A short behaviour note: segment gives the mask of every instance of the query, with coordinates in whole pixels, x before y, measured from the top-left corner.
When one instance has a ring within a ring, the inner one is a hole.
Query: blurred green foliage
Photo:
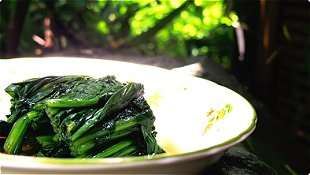
[[[163,54],[180,58],[182,59],[194,56],[207,56],[215,60],[225,68],[230,69],[232,62],[232,58],[234,46],[234,29],[231,24],[239,19],[235,14],[228,9],[231,2],[223,0],[195,0],[191,1],[179,0],[153,0],[119,1],[94,1],[60,0],[49,1],[37,0],[31,0],[25,20],[18,48],[22,52],[33,52],[39,45],[33,41],[32,35],[37,35],[44,39],[44,20],[48,15],[53,20],[52,27],[54,34],[54,48],[62,49],[76,45],[91,47],[98,47],[111,50],[127,48],[134,48],[150,55],[154,55]],[[8,1],[0,3],[0,28],[0,36],[1,52],[5,52],[10,37],[8,33],[12,24],[16,10],[16,6],[20,1]]]

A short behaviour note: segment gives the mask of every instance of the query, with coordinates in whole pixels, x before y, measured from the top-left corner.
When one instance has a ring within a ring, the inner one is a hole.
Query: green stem
[[[91,118],[80,128],[72,135],[71,140],[74,141],[78,139],[80,137],[87,131],[104,118],[113,112],[121,109],[128,105],[133,99],[137,97],[143,93],[143,87],[141,84],[135,83],[129,83],[124,87],[119,90],[114,94],[113,94],[104,106],[104,107],[100,109],[94,114],[92,118]]]
[[[26,116],[28,120],[29,121],[33,121],[40,115],[40,111],[31,111],[27,113]]]
[[[97,104],[100,98],[99,96],[94,96],[96,97],[85,98],[81,98],[67,99],[63,98],[53,99],[49,99],[45,100],[46,105],[49,107],[84,107],[91,106]]]
[[[108,157],[114,154],[115,154],[120,151],[133,144],[134,142],[130,140],[124,140],[126,141],[122,141],[106,149],[102,152],[92,157],[97,158],[103,158]]]
[[[49,146],[55,144],[54,140],[53,139],[54,135],[48,135],[46,136],[37,136],[36,138],[37,140],[43,148],[47,146]]]
[[[121,150],[112,156],[115,157],[121,157],[128,156],[132,155],[136,153],[137,149],[135,146],[131,145],[132,146],[129,146],[125,149]]]
[[[24,116],[18,119],[13,126],[5,142],[4,147],[5,153],[12,154],[17,154],[21,152],[21,149],[24,142],[27,131],[30,125],[30,124],[27,118],[27,115],[24,115]]]
[[[134,131],[138,130],[137,126],[136,128],[135,126],[139,124],[136,120],[136,118],[132,118],[129,120],[118,121],[115,123],[115,127],[114,131],[110,131],[109,129],[106,129],[95,132],[87,135],[77,140],[71,144],[71,150],[75,150],[73,152],[78,155],[84,154],[89,150],[97,145],[97,143],[97,142],[101,142],[102,143],[98,143],[99,144],[103,143],[105,141],[119,138],[130,134]],[[107,136],[110,134],[112,134],[108,138]]]
[[[9,116],[7,120],[8,123],[13,124],[18,118],[20,116],[21,110],[18,110],[16,111]]]

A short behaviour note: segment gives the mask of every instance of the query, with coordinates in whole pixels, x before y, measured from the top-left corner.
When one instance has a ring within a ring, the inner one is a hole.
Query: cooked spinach
[[[151,155],[165,152],[157,143],[155,138],[156,134],[154,124],[155,118],[152,111],[143,96],[144,88],[143,84],[130,82],[126,83],[122,83],[116,80],[115,76],[108,76],[96,79],[88,76],[80,76],[73,75],[69,76],[50,76],[39,78],[35,78],[20,82],[10,84],[5,90],[11,97],[11,114],[7,116],[7,121],[0,121],[0,137],[2,140],[1,151],[8,154],[26,154],[25,152],[29,151],[29,140],[37,143],[31,143],[30,146],[36,156],[51,157],[92,157],[96,158],[111,157],[118,157],[138,155]]]

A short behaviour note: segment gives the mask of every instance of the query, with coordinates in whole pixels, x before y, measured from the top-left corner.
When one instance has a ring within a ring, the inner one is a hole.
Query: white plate
[[[204,79],[183,75],[161,68],[130,63],[97,59],[81,58],[49,57],[51,58],[34,58],[0,59],[0,119],[5,119],[5,115],[9,113],[10,104],[9,97],[4,91],[5,87],[14,82],[22,81],[29,78],[40,77],[50,75],[88,75],[94,77],[101,77],[114,74],[119,81],[130,81],[139,82],[145,85],[145,97],[148,101],[156,118],[155,124],[158,142],[167,153],[150,157],[146,156],[123,158],[85,159],[58,159],[29,157],[0,154],[0,166],[2,173],[70,173],[169,173],[193,173],[198,172],[217,161],[228,148],[242,141],[252,133],[256,124],[256,114],[254,109],[248,101],[238,94],[229,89]],[[225,115],[215,115],[225,110]],[[210,111],[214,111],[213,115],[209,115]]]

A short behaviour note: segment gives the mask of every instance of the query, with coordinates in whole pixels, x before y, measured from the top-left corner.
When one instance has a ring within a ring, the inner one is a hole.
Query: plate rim
[[[141,162],[152,163],[155,161],[167,159],[174,161],[179,161],[182,159],[191,159],[199,157],[211,156],[224,151],[233,146],[241,142],[254,132],[257,124],[257,114],[254,108],[250,102],[243,96],[227,87],[218,84],[210,80],[192,76],[188,75],[180,74],[180,76],[186,76],[192,78],[210,82],[233,93],[243,100],[251,108],[252,112],[252,117],[251,124],[244,130],[240,134],[221,143],[214,145],[210,147],[188,152],[169,155],[164,153],[150,156],[138,156],[119,158],[101,158],[97,159],[91,158],[52,158],[36,157],[16,155],[9,155],[4,153],[0,153],[0,158],[2,163],[0,163],[1,166],[12,167],[17,167],[16,164],[8,164],[12,161],[31,161],[31,164],[41,165],[39,166],[44,169],[59,165],[63,165],[65,164],[71,166],[62,166],[62,168],[70,168],[75,167],[82,164],[88,165],[87,168],[90,166],[96,166],[98,165],[106,167],[111,165],[120,164],[140,164]],[[97,58],[77,57],[68,57],[54,56],[52,57],[32,57],[10,58],[0,59],[0,63],[1,61],[24,60],[22,61],[37,59],[65,59],[86,60],[106,61],[110,62],[132,64],[150,67],[167,71],[168,72],[173,72],[173,71],[155,66],[140,64],[129,62]],[[20,167],[29,169],[33,168],[28,165],[23,166],[17,165]]]

